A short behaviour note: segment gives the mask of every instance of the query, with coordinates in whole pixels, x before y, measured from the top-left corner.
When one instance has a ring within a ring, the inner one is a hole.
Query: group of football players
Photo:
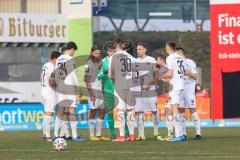
[[[145,112],[151,112],[153,127],[153,137],[158,140],[163,141],[185,141],[187,137],[185,119],[185,109],[189,109],[195,126],[196,134],[196,139],[201,140],[200,120],[196,108],[195,88],[197,77],[196,63],[187,57],[183,48],[177,48],[175,42],[171,41],[167,42],[165,48],[168,55],[158,54],[152,58],[148,53],[147,44],[139,41],[135,47],[131,41],[125,41],[120,38],[117,38],[113,41],[106,42],[103,48],[108,55],[102,60],[101,51],[97,46],[93,46],[90,51],[90,54],[85,64],[85,68],[84,81],[86,85],[86,94],[90,108],[88,121],[89,127],[90,141],[112,140],[114,142],[119,142],[141,140],[145,140],[144,130]],[[55,126],[54,131],[54,138],[61,137],[75,141],[83,141],[84,139],[77,135],[76,98],[83,93],[80,89],[77,75],[75,70],[76,65],[73,57],[74,53],[77,49],[77,45],[73,42],[69,42],[64,49],[62,54],[56,51],[52,52],[50,61],[43,66],[41,75],[42,95],[44,108],[43,129],[43,140],[48,141],[52,141],[50,132],[54,113],[56,112]],[[166,137],[162,137],[158,132],[159,121],[157,101],[157,97],[162,94],[168,95],[165,106],[165,118],[168,134]],[[107,115],[109,129],[111,137],[104,137],[102,134],[103,118]],[[134,127],[137,123],[138,132],[138,136],[135,138]],[[119,136],[115,133],[116,119],[119,130]],[[72,135],[70,137],[69,126],[70,126]],[[117,114],[114,120],[114,110]],[[58,106],[56,110],[55,103]]]

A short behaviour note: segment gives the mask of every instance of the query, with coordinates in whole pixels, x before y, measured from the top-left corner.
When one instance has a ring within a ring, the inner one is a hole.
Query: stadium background
[[[169,40],[175,40],[180,47],[184,47],[191,58],[196,61],[199,68],[200,77],[197,81],[208,90],[211,97],[210,68],[210,43],[209,0],[200,0],[196,1],[188,0],[161,0],[162,5],[157,5],[160,1],[126,0],[95,0],[91,1],[87,0],[44,0],[40,1],[36,0],[0,0],[0,82],[0,131],[21,130],[40,130],[41,126],[43,111],[43,107],[40,103],[40,87],[39,76],[41,71],[41,67],[49,57],[51,51],[56,49],[60,50],[67,41],[75,41],[79,47],[76,56],[87,55],[89,54],[90,47],[94,44],[101,46],[107,41],[112,39],[117,36],[123,36],[124,39],[131,39],[136,44],[137,40],[142,40],[149,44],[149,53],[152,55],[160,53],[164,53],[164,43]],[[61,40],[56,35],[50,38],[42,39],[35,35],[25,37],[16,29],[23,29],[23,18],[30,20],[37,24],[54,25],[66,25],[66,34]],[[240,122],[236,119],[232,120],[228,120],[218,119],[212,122],[210,103],[210,98],[203,96],[198,97],[198,110],[203,120],[201,125],[204,127],[233,127],[240,126]],[[87,118],[88,104],[79,104],[78,110],[80,122],[79,128],[87,128]],[[9,22],[9,18],[14,18],[16,23],[15,28],[18,35],[10,36],[11,28]],[[82,70],[81,66],[78,70],[80,84],[83,84],[82,79]],[[159,110],[163,105],[163,97],[159,97]],[[173,30],[165,26],[167,24],[172,24]],[[189,122],[188,127],[194,126],[192,122]],[[160,127],[164,127],[164,123],[159,123]],[[150,127],[151,123],[146,123],[146,126]],[[222,116],[213,118],[224,118]],[[21,22],[18,27],[17,22]]]

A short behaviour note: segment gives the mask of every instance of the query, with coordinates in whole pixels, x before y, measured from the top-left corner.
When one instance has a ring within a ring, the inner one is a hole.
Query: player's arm
[[[150,86],[158,82],[159,77],[160,79],[160,73],[158,68],[157,70],[156,63],[155,61],[152,66],[153,74],[153,79],[149,81],[146,85],[143,86],[143,89],[147,90],[151,87]]]
[[[167,58],[166,60],[167,70],[164,74],[159,77],[159,80],[166,79],[166,78],[170,78],[170,80],[173,76],[173,65],[174,63],[172,59],[171,58]]]
[[[155,71],[153,77],[155,77],[146,84],[149,85],[149,86],[154,84],[157,83],[159,78],[160,78],[160,74],[159,71]]]
[[[158,80],[161,80],[167,78],[172,78],[173,74],[173,70],[172,69],[168,69],[164,74],[159,76]]]
[[[94,101],[95,100],[95,96],[94,96],[91,84],[92,83],[91,80],[91,75],[92,77],[91,71],[92,73],[91,66],[90,68],[88,64],[85,65],[85,70],[84,81],[85,81],[88,92],[91,99],[92,100]]]
[[[194,62],[192,65],[191,63],[190,69],[187,68],[184,73],[184,75],[188,76],[194,80],[197,80],[197,72],[196,65]]]
[[[95,96],[94,96],[91,84],[91,75],[86,75],[85,73],[84,77],[84,81],[85,81],[88,92],[92,100],[93,97],[93,100]]]
[[[109,77],[114,80],[114,69],[112,61],[112,56],[109,60],[108,74]]]
[[[197,80],[197,73],[193,73],[189,70],[185,70],[185,75],[190,77],[191,78],[195,80]]]
[[[108,71],[107,69],[107,71],[105,70],[104,69],[103,63],[102,61],[101,66],[100,68],[97,76],[98,80],[100,80],[104,78],[106,75],[107,77]]]
[[[56,88],[57,86],[57,84],[55,80],[55,73],[53,73],[55,72],[51,73],[51,75],[49,79],[49,84],[52,88]]]

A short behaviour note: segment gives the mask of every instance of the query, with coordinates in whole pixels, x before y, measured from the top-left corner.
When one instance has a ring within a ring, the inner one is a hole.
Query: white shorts
[[[196,108],[196,104],[195,91],[193,89],[189,90],[185,89],[183,92],[183,95],[181,99],[180,98],[180,102],[179,107],[182,108]]]
[[[136,105],[135,103],[134,108],[135,112],[154,112],[158,111],[157,104],[157,97],[140,97],[136,98]]]
[[[176,104],[180,104],[180,100],[183,96],[183,91],[185,90],[173,90],[169,92],[169,96],[168,103],[170,105]]]
[[[71,107],[75,108],[77,107],[76,103],[77,97],[76,95],[70,95],[59,93],[57,95],[57,101],[58,107]]]
[[[101,99],[96,99],[94,104],[93,101],[91,101],[90,97],[88,97],[88,101],[90,109],[104,109],[104,101]]]
[[[55,96],[50,96],[46,97],[42,96],[42,103],[44,106],[44,112],[50,112],[54,113],[55,111],[56,100]]]
[[[129,89],[117,90],[116,88],[114,91],[115,99],[116,97],[115,101],[117,108],[118,109],[120,110],[133,109],[135,104],[135,98]]]

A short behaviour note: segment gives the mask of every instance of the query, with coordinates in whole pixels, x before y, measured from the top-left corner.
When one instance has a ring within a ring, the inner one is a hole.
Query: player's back
[[[115,89],[121,89],[119,90],[128,89],[133,86],[132,76],[132,72],[135,66],[135,58],[131,55],[128,53],[124,51],[122,51],[113,55],[110,59],[110,67],[112,71],[113,69],[114,85]]]
[[[53,89],[51,88],[49,84],[49,80],[51,76],[51,75],[54,71],[54,64],[53,64],[49,62],[47,62],[47,63],[43,65],[42,69],[41,78],[41,92],[42,96],[48,95],[49,94],[53,94],[55,93]]]
[[[184,58],[174,53],[174,54],[169,55],[166,60],[167,64],[167,68],[172,70],[173,74],[173,75],[169,82],[170,82],[170,83],[173,87],[173,89],[178,90],[184,89],[184,69],[186,66],[184,60]]]
[[[59,75],[60,77],[58,78],[63,79],[65,79],[68,73],[68,69],[69,69],[71,68],[67,68],[70,66],[66,64],[71,63],[71,61],[72,57],[68,55],[62,55],[57,58],[55,68],[58,68],[59,70]]]
[[[186,58],[184,62],[185,62],[186,65],[188,70],[190,70],[193,74],[197,74],[197,71],[196,64],[193,60]],[[184,85],[186,86],[186,85],[195,89],[196,82],[197,81],[188,76],[184,76],[184,83],[185,81]]]
[[[72,93],[74,89],[73,87],[80,85],[78,84],[78,80],[75,71],[74,72],[75,67],[75,63],[73,57],[72,57],[68,55],[62,55],[57,58],[55,68],[55,80],[57,84],[58,89],[65,92],[66,93],[72,94]],[[67,85],[71,85],[72,87],[68,87]]]

